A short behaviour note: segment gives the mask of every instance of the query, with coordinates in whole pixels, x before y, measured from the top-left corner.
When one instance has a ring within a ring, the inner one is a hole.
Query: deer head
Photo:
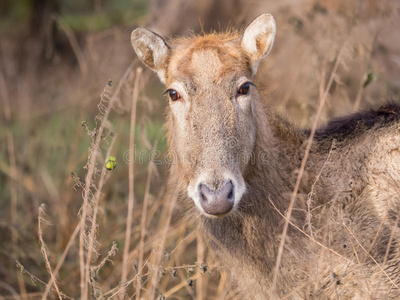
[[[268,54],[274,41],[276,26],[273,18],[269,13],[258,16],[242,33],[234,32],[218,33],[179,39],[166,42],[158,35],[148,30],[139,28],[132,32],[131,39],[133,47],[142,62],[157,73],[160,79],[167,87],[166,93],[169,98],[169,118],[168,125],[170,150],[178,156],[178,168],[187,189],[188,196],[192,199],[201,212],[209,216],[222,216],[238,208],[241,199],[246,190],[246,185],[244,175],[251,161],[257,136],[257,119],[254,112],[255,106],[260,105],[256,88],[252,81],[260,60]]]

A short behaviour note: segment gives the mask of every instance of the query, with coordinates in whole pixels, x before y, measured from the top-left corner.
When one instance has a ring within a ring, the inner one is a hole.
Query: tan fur
[[[400,108],[396,106],[354,116],[317,131],[297,198],[291,221],[297,228],[289,226],[276,288],[271,289],[274,268],[284,221],[281,215],[287,210],[308,135],[272,112],[270,108],[264,109],[256,88],[251,86],[249,96],[238,96],[237,91],[241,84],[252,79],[260,59],[266,55],[272,45],[275,26],[271,15],[262,15],[249,26],[252,35],[233,32],[190,37],[171,41],[167,51],[163,48],[156,60],[164,62],[158,66],[145,54],[150,51],[142,50],[138,54],[142,61],[164,78],[167,85],[181,94],[182,100],[170,102],[167,121],[169,149],[176,157],[170,171],[169,185],[178,192],[182,200],[190,206],[194,204],[199,208],[196,190],[198,182],[205,182],[216,189],[229,177],[237,189],[234,209],[229,215],[217,218],[201,213],[201,227],[210,246],[231,276],[244,299],[360,299],[400,299],[400,262],[398,225],[400,169]],[[135,47],[147,48],[140,40],[141,35],[155,39],[149,47],[156,52],[154,45],[163,45],[163,40],[142,29],[133,31],[132,42]]]

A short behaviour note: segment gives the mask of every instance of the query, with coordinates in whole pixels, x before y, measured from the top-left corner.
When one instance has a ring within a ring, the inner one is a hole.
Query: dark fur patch
[[[356,137],[361,135],[372,128],[376,129],[390,126],[400,121],[400,105],[393,103],[382,106],[376,110],[372,110],[356,113],[352,115],[339,118],[331,121],[324,127],[316,131],[314,138],[319,141],[328,139],[330,140],[335,139],[340,142],[346,139]],[[306,130],[307,135],[310,135],[310,130]]]

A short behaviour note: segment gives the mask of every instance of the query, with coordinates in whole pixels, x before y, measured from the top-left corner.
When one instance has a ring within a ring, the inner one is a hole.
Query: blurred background
[[[259,14],[269,12],[276,18],[277,34],[273,49],[260,66],[256,81],[267,93],[266,99],[275,109],[301,128],[307,128],[312,122],[323,90],[339,53],[341,58],[320,120],[321,124],[332,118],[370,107],[377,107],[389,101],[400,102],[400,2],[393,0],[230,0],[115,0],[0,0],[0,299],[40,299],[50,279],[38,234],[39,207],[44,202],[47,215],[42,237],[47,246],[48,261],[55,267],[68,246],[68,250],[57,276],[58,287],[67,297],[80,298],[79,240],[72,235],[79,222],[83,195],[81,184],[87,173],[88,152],[100,120],[106,123],[107,135],[101,149],[103,162],[111,140],[113,144],[110,154],[116,157],[117,167],[108,173],[98,201],[96,244],[98,256],[93,255],[92,264],[97,265],[109,254],[109,258],[90,282],[90,297],[102,299],[137,296],[137,278],[141,278],[141,298],[148,299],[152,292],[155,297],[174,299],[235,299],[234,288],[207,249],[181,205],[177,204],[168,219],[169,198],[165,196],[168,164],[155,164],[150,161],[150,151],[156,149],[161,159],[167,150],[163,125],[167,100],[162,95],[163,87],[151,71],[145,69],[139,76],[136,68],[143,67],[136,57],[130,43],[130,32],[137,27],[146,27],[166,38],[232,27],[242,29]],[[129,165],[126,161],[131,129],[131,110],[135,79],[141,76],[135,88],[138,93],[134,132],[136,153],[143,152],[143,159],[134,163],[134,206],[127,260],[123,259],[129,190]],[[105,87],[109,98],[114,100],[113,108],[106,120],[95,116],[104,115],[98,106]],[[125,267],[130,284],[124,285],[120,274]],[[159,274],[155,284],[150,285],[155,271]],[[94,182],[98,182],[102,170],[95,173]],[[49,298],[57,298],[57,292],[51,290]],[[162,232],[166,225],[169,229],[164,237]],[[109,253],[115,246],[119,251]],[[153,257],[163,253],[158,260]]]

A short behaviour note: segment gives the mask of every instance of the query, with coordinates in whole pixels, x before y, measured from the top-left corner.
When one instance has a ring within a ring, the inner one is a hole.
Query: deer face
[[[202,213],[211,216],[222,216],[237,208],[242,197],[246,190],[246,186],[243,175],[251,159],[256,139],[257,125],[253,110],[253,102],[259,98],[251,77],[256,73],[258,61],[268,53],[273,43],[275,32],[275,23],[271,15],[265,14],[254,20],[247,28],[242,36],[235,34],[214,34],[178,40],[170,46],[159,36],[152,32],[144,29],[136,29],[132,34],[132,44],[139,58],[150,68],[156,71],[162,81],[167,87],[166,93],[169,99],[169,114],[170,148],[178,159],[178,163],[186,181],[188,195]]]

